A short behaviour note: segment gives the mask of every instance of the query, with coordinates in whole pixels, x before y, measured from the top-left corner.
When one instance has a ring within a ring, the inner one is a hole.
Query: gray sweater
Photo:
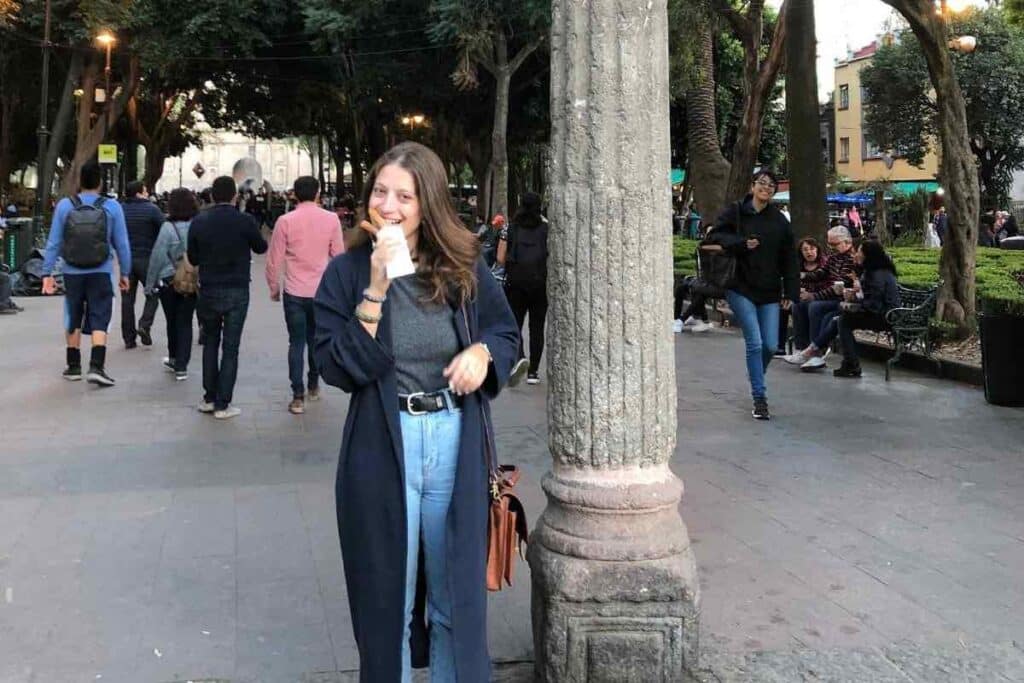
[[[149,261],[145,284],[146,294],[153,294],[164,280],[173,276],[179,259],[184,255],[186,248],[190,222],[186,221],[175,222],[165,221],[162,226],[156,240]]]
[[[393,281],[388,292],[392,322],[392,338],[399,395],[406,395],[418,392],[432,392],[448,387],[448,381],[442,374],[444,369],[460,350],[455,326],[453,309],[446,303],[439,304],[422,301],[432,291],[428,282],[417,276],[406,276]]]

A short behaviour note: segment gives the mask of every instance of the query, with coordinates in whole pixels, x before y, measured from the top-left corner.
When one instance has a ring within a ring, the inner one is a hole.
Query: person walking
[[[539,384],[539,366],[543,351],[546,314],[548,306],[546,284],[548,248],[548,224],[541,212],[541,196],[531,192],[525,194],[521,204],[509,226],[504,230],[498,247],[497,264],[505,269],[505,292],[521,332],[525,319],[529,314],[530,351],[528,365],[521,338],[519,348],[519,359],[513,372],[513,386],[519,382],[524,364],[527,365],[527,384]]]
[[[752,417],[758,420],[770,420],[765,374],[778,345],[780,300],[788,308],[791,302],[797,300],[799,289],[798,266],[793,234],[789,222],[771,202],[777,187],[777,179],[771,171],[760,170],[754,174],[749,194],[741,201],[726,208],[717,219],[716,227],[705,240],[710,244],[717,245],[737,258],[736,280],[727,291],[727,300],[734,317],[743,332],[746,348],[746,362],[753,401]]]
[[[168,200],[168,219],[162,226],[151,255],[145,282],[147,296],[158,296],[165,315],[168,343],[168,356],[163,362],[166,369],[174,373],[176,381],[184,381],[188,378],[187,369],[191,358],[193,321],[197,300],[198,289],[193,290],[196,281],[191,273],[193,269],[186,256],[188,236],[192,220],[199,212],[198,200],[192,192],[185,188],[178,188],[170,192]],[[176,289],[175,277],[180,270],[179,286],[183,291]],[[188,282],[181,282],[186,277]]]
[[[463,227],[450,198],[444,164],[431,149],[408,141],[386,152],[371,169],[366,184],[366,207],[379,213],[385,223],[400,225],[405,238],[369,241],[380,225],[369,225],[349,236],[348,252],[329,263],[315,298],[317,366],[324,381],[352,394],[344,430],[336,486],[337,517],[354,635],[360,654],[360,680],[367,683],[408,682],[428,647],[432,681],[490,681],[486,620],[487,458],[484,444],[491,443],[490,404],[507,381],[517,353],[516,321],[500,288],[481,260],[476,236]],[[388,280],[386,264],[407,247],[417,265],[416,274]],[[425,600],[429,630],[422,616]]]
[[[126,197],[122,204],[133,260],[130,271],[128,289],[121,295],[122,335],[126,350],[136,348],[136,336],[145,347],[152,344],[151,329],[159,303],[157,295],[146,296],[141,317],[136,321],[135,312],[136,292],[140,285],[145,288],[150,257],[165,218],[163,212],[150,199],[147,188],[142,181],[131,181],[126,186]]]
[[[240,414],[240,409],[231,405],[237,375],[239,347],[249,304],[251,253],[261,254],[267,252],[268,246],[253,218],[233,207],[237,192],[235,182],[230,176],[221,176],[214,180],[212,191],[214,206],[193,218],[187,241],[187,256],[191,264],[198,268],[200,289],[197,312],[204,335],[203,360],[204,399],[197,408],[201,413],[212,413],[216,419],[230,419]]]
[[[315,317],[313,299],[329,260],[345,251],[340,221],[337,215],[318,206],[320,188],[318,180],[311,176],[302,176],[295,181],[295,193],[299,202],[295,209],[279,218],[274,227],[266,263],[265,274],[272,301],[282,301],[281,279],[284,275],[283,308],[289,338],[288,361],[292,395],[288,410],[293,414],[303,414],[306,396],[313,402],[320,399],[319,376],[313,355],[314,351]],[[304,355],[308,352],[308,373],[304,382],[303,374]]]
[[[122,291],[128,290],[132,256],[124,214],[119,204],[100,196],[102,172],[98,162],[90,161],[82,166],[79,177],[80,193],[60,200],[55,209],[44,253],[42,293],[48,295],[56,294],[56,282],[53,273],[58,257],[63,257],[63,276],[65,296],[66,367],[62,376],[69,381],[80,381],[82,377],[81,352],[80,347],[83,328],[90,332],[92,344],[87,382],[103,387],[113,386],[116,382],[106,371],[107,336],[113,308],[113,263],[115,254],[121,274],[119,286]]]

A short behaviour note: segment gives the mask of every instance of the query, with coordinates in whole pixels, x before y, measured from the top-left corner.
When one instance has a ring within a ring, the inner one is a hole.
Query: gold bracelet
[[[379,313],[375,315],[364,312],[358,305],[354,311],[356,318],[362,322],[369,324],[377,324],[383,319],[383,313]]]

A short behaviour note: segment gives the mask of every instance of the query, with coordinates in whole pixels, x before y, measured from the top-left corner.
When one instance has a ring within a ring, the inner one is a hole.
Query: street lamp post
[[[106,55],[104,73],[105,84],[104,91],[104,107],[102,113],[102,134],[101,143],[106,139],[108,131],[109,121],[109,109],[111,105],[111,93],[110,89],[111,67],[111,52],[113,44],[116,42],[116,37],[108,31],[104,31],[96,37],[97,42],[104,46]],[[106,191],[110,192],[110,181],[108,178]],[[106,168],[104,171],[104,178],[108,175]]]
[[[415,131],[415,129],[418,125],[423,124],[426,119],[425,115],[419,114],[408,116],[402,117],[401,122],[410,128],[410,134]]]
[[[49,62],[51,46],[50,38],[51,20],[51,0],[46,0],[45,5],[44,34],[42,45],[42,68],[41,97],[38,134],[37,178],[36,199],[33,215],[33,239],[41,235],[43,218],[44,205],[49,196],[49,188],[44,186],[44,171],[47,148],[48,134],[47,123],[49,68]]]

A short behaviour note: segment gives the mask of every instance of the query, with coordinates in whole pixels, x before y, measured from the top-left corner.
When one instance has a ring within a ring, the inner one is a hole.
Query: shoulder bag
[[[480,408],[486,464],[488,473],[488,493],[489,503],[486,583],[488,591],[500,591],[504,585],[511,586],[512,582],[516,556],[523,557],[523,545],[528,542],[528,524],[524,507],[514,490],[520,478],[520,471],[515,465],[496,465],[494,434],[482,402]],[[462,310],[467,329],[471,330],[464,305]]]

